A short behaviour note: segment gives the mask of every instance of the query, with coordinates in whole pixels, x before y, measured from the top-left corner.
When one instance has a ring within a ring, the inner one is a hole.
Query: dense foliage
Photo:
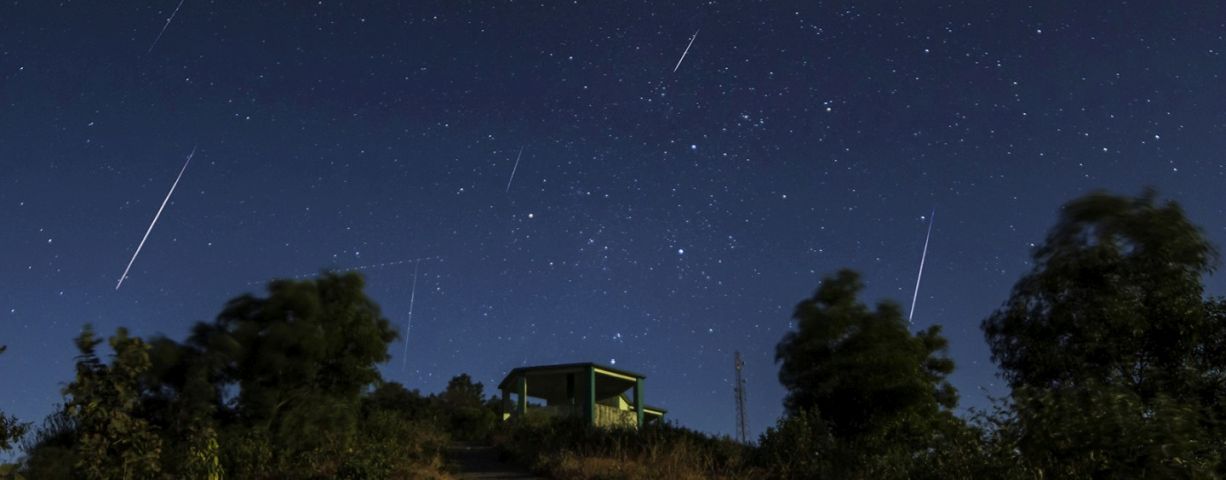
[[[955,366],[945,354],[948,343],[936,326],[912,334],[897,304],[885,301],[872,310],[856,299],[863,286],[857,273],[845,269],[824,280],[814,295],[798,304],[793,317],[797,328],[784,336],[777,349],[781,383],[789,390],[785,402],[788,416],[763,435],[760,455],[763,467],[784,478],[924,478],[930,472],[942,472],[934,478],[946,478],[957,472],[969,476],[977,467],[963,464],[977,457],[968,455],[979,434],[951,413],[957,402],[957,392],[945,379]]]
[[[939,326],[912,333],[897,305],[887,301],[870,308],[857,298],[863,288],[859,275],[846,269],[824,279],[814,295],[796,305],[794,327],[778,344],[779,379],[786,389],[785,414],[751,446],[663,423],[636,429],[595,429],[582,422],[530,414],[500,423],[499,403],[465,373],[452,378],[443,392],[430,396],[381,379],[375,365],[388,359],[387,346],[396,336],[355,275],[326,275],[309,282],[273,281],[267,297],[244,296],[231,301],[215,321],[197,324],[184,343],[165,338],[141,339],[120,328],[109,340],[109,362],[95,351],[102,342],[88,326],[77,339],[76,377],[64,387],[64,405],[29,435],[26,425],[0,413],[0,451],[19,441],[25,453],[19,466],[0,465],[0,478],[182,478],[187,479],[448,478],[444,452],[451,441],[496,444],[510,458],[555,478],[597,479],[714,478],[876,479],[1219,478],[1226,475],[1226,300],[1204,297],[1202,278],[1216,267],[1217,250],[1173,202],[1159,203],[1152,191],[1133,198],[1096,193],[1069,202],[1044,243],[1034,250],[1034,269],[1019,280],[1010,297],[981,324],[993,354],[1013,392],[988,411],[956,416],[957,393],[946,379],[955,369]]]
[[[28,430],[29,425],[20,421],[15,417],[7,415],[0,410],[0,453],[6,452],[13,448],[17,441],[25,435]],[[19,465],[13,464],[0,463],[0,479],[17,478],[17,472]],[[0,355],[6,350],[6,346],[0,344]]]
[[[12,448],[15,441],[23,436],[28,429],[28,424],[22,423],[15,417],[9,416],[0,411],[0,452],[6,451]],[[0,345],[0,355],[6,350],[6,346]]]
[[[138,338],[130,337],[125,329],[121,329],[108,341],[114,353],[110,365],[103,364],[96,354],[96,347],[102,341],[94,337],[92,328],[87,326],[76,341],[80,354],[76,362],[77,378],[63,390],[67,398],[65,413],[74,423],[76,440],[73,446],[74,467],[81,477],[92,480],[153,478],[160,472],[161,438],[154,433],[154,426],[139,415],[141,395],[140,376],[148,370],[150,363],[146,345]]]
[[[984,321],[983,328],[994,357],[1014,390],[1014,411],[1021,451],[1033,470],[1047,476],[1124,477],[1205,477],[1224,473],[1220,461],[1225,448],[1222,409],[1226,393],[1226,317],[1220,301],[1204,298],[1202,279],[1215,269],[1219,252],[1174,202],[1158,202],[1152,190],[1134,198],[1095,193],[1068,203],[1045,242],[1034,251],[1034,269],[1017,283],[1008,302]]]
[[[863,287],[858,274],[844,269],[824,281],[813,297],[800,303],[794,313],[797,329],[786,334],[778,346],[776,358],[781,365],[779,379],[788,390],[785,405],[791,414],[815,409],[825,418],[833,435],[842,439],[872,433],[890,423],[895,416],[907,413],[929,416],[954,407],[957,400],[956,390],[944,379],[953,369],[953,362],[944,355],[947,343],[936,326],[912,335],[897,304],[886,302],[871,311],[855,297]]]
[[[441,412],[445,417],[447,430],[451,432],[456,439],[470,441],[482,441],[488,438],[497,424],[498,416],[501,406],[492,398],[486,399],[483,384],[473,381],[468,374],[460,374],[450,380],[446,388],[437,398]]]
[[[1201,278],[1216,266],[1217,251],[1174,203],[1157,204],[1152,191],[1135,198],[1096,193],[1066,204],[1058,223],[1034,254],[1034,270],[1020,280],[1006,304],[982,324],[994,356],[1011,385],[1044,388],[1072,387],[1091,383],[1126,387],[1147,400],[1161,393],[1191,398],[1226,381],[1226,373],[1207,366],[1221,365],[1222,352],[1207,348],[1221,344],[1226,333],[1220,320],[1206,309]]]
[[[1010,298],[983,322],[983,330],[1013,394],[992,412],[978,412],[971,423],[948,414],[955,394],[941,382],[953,367],[944,358],[930,356],[946,345],[935,329],[908,335],[897,308],[885,303],[872,312],[853,298],[860,288],[856,274],[844,271],[825,281],[815,296],[796,307],[797,330],[787,334],[778,347],[781,381],[788,390],[786,416],[763,436],[758,452],[763,464],[778,478],[1215,478],[1226,474],[1221,461],[1226,450],[1223,410],[1226,382],[1226,302],[1204,297],[1202,280],[1216,267],[1217,251],[1174,202],[1159,203],[1151,190],[1133,198],[1094,193],[1068,203],[1045,242],[1034,251],[1034,269],[1018,282]]]
[[[185,343],[159,337],[146,342],[120,329],[109,341],[113,353],[108,364],[99,359],[94,349],[100,342],[88,326],[78,339],[77,377],[65,388],[65,405],[27,444],[24,468],[31,478],[182,478],[186,479],[253,478],[416,478],[442,475],[442,454],[449,438],[438,422],[413,412],[387,393],[397,387],[383,384],[375,365],[388,359],[387,346],[397,335],[372,301],[364,294],[361,276],[326,274],[313,281],[272,281],[267,297],[243,296],[230,301],[214,321],[197,324]]]

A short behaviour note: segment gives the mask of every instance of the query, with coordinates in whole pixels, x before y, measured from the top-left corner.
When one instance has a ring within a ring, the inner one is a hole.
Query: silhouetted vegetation
[[[6,415],[4,412],[0,411],[0,453],[6,452],[12,449],[16,442],[25,435],[28,430],[29,425],[20,421],[15,417]],[[15,464],[0,464],[0,479],[4,479],[16,476],[16,472],[19,466]],[[4,353],[7,347],[0,344],[0,354]]]
[[[1066,204],[1057,225],[1034,254],[1035,269],[1017,283],[1009,300],[982,323],[994,357],[1014,391],[1009,421],[1000,434],[1014,436],[1027,468],[1045,477],[1208,477],[1225,473],[1221,461],[1226,439],[1222,421],[1226,384],[1226,310],[1221,299],[1205,299],[1202,280],[1217,267],[1218,251],[1174,202],[1158,203],[1152,190],[1134,198],[1095,193]]]
[[[1159,204],[1153,191],[1134,198],[1094,193],[1068,203],[1045,242],[1033,251],[1034,269],[1017,283],[1010,298],[983,322],[983,331],[1013,393],[991,412],[977,412],[969,422],[949,414],[956,394],[942,381],[954,365],[934,354],[946,346],[937,329],[908,335],[898,307],[885,303],[872,312],[853,299],[859,286],[856,275],[845,271],[825,280],[815,296],[796,307],[797,328],[779,344],[780,379],[788,389],[787,416],[763,435],[759,448],[763,465],[779,478],[1210,478],[1223,475],[1222,399],[1225,394],[1226,311],[1221,300],[1204,298],[1202,279],[1216,267],[1217,251],[1173,202]]]
[[[197,324],[185,341],[136,338],[122,328],[108,339],[109,361],[98,356],[99,339],[88,325],[77,339],[76,376],[64,388],[64,404],[36,430],[0,413],[0,450],[10,449],[19,438],[24,454],[19,465],[0,466],[0,479],[23,473],[29,478],[183,479],[448,478],[445,450],[449,442],[493,443],[509,458],[556,478],[596,479],[801,478],[876,479],[1216,478],[1225,475],[1226,433],[1226,300],[1205,297],[1202,278],[1216,269],[1218,251],[1173,202],[1161,203],[1148,191],[1134,198],[1094,193],[1067,203],[1045,242],[1033,251],[1034,269],[1019,280],[1010,297],[981,323],[987,342],[1013,392],[988,411],[955,416],[958,394],[946,379],[955,369],[939,326],[912,333],[898,305],[887,301],[870,308],[858,298],[863,286],[857,273],[843,269],[823,281],[812,297],[799,302],[792,316],[796,326],[776,346],[780,382],[786,387],[785,414],[751,446],[662,423],[640,429],[594,428],[579,420],[528,415],[500,423],[499,403],[465,373],[452,378],[444,391],[430,396],[381,379],[375,365],[388,360],[387,346],[397,335],[365,293],[360,276],[327,274],[314,281],[272,281],[267,297],[244,296],[230,301],[215,321]]]
[[[360,276],[327,274],[314,281],[272,281],[268,297],[243,296],[230,301],[214,321],[198,323],[184,343],[158,337],[145,342],[122,329],[109,339],[112,355],[106,363],[94,352],[100,341],[88,326],[78,338],[77,377],[64,388],[65,403],[26,444],[23,468],[30,478],[184,478],[189,479],[252,478],[419,478],[443,475],[443,452],[450,437],[431,413],[413,409],[421,396],[382,382],[375,365],[388,359],[387,346],[397,335],[377,307],[364,293]]]
[[[912,335],[898,305],[886,301],[871,310],[856,298],[863,286],[857,273],[845,269],[824,280],[813,297],[800,303],[793,314],[798,329],[785,335],[777,350],[781,382],[789,390],[785,402],[788,417],[763,435],[761,459],[777,476],[812,478],[919,478],[930,472],[973,474],[974,468],[966,463],[965,446],[973,445],[977,433],[950,412],[957,402],[957,392],[945,379],[955,366],[944,354],[948,344],[936,326]]]
[[[28,424],[20,422],[16,417],[9,416],[0,411],[0,452],[6,451],[11,449],[15,441],[23,436],[28,428]],[[3,354],[7,347],[0,345],[0,354]]]
[[[592,428],[582,419],[554,418],[535,415],[531,413],[513,422],[495,436],[495,444],[503,448],[509,456],[539,472],[558,478],[573,479],[658,479],[759,478],[762,472],[750,466],[752,448],[724,438],[720,439],[668,424],[649,424],[640,431],[629,428]]]

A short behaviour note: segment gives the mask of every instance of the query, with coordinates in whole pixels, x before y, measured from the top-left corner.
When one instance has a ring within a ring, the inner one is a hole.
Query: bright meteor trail
[[[508,182],[506,186],[506,193],[509,193],[509,189],[513,180],[514,176],[523,153],[523,147],[521,147],[516,159],[514,166],[509,178]]]
[[[156,214],[124,271],[117,283],[115,289],[118,290],[127,276],[133,263],[139,254],[149,235],[164,209],[192,158],[197,148],[193,147],[179,173],[163,201]]]
[[[915,308],[919,288],[929,243],[932,227],[935,217],[935,209],[933,209],[929,219],[929,223],[918,274],[912,302],[908,318],[909,325],[911,323]]]
[[[418,268],[420,264],[420,259],[415,265],[413,282],[411,291],[410,304],[406,325],[406,329],[402,357],[402,372],[407,364],[407,355],[409,339],[413,314],[413,309],[415,301],[415,293],[418,274]]]
[[[174,11],[172,13],[166,20],[166,22],[155,39],[152,43],[147,51],[147,54],[152,52],[152,51],[160,40],[169,26],[175,16],[182,7],[185,0],[181,0]]]
[[[699,31],[697,29],[695,33],[692,37],[689,43],[681,56],[674,69],[674,73],[676,73],[689,50],[693,43]]]

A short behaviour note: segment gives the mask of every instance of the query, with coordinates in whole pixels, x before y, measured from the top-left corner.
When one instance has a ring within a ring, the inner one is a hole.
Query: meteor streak
[[[127,276],[133,263],[139,254],[149,235],[164,209],[192,158],[197,148],[193,147],[184,164],[148,228],[123,273],[119,279],[115,288],[117,291]]]
[[[402,358],[402,372],[407,365],[407,354],[415,300],[415,292],[418,273],[418,269],[420,262],[415,263],[414,278],[411,291],[410,303],[410,307],[406,324],[406,330]]]
[[[909,325],[912,321],[914,312],[919,288],[929,243],[932,227],[935,217],[935,209],[933,209],[929,219],[929,224],[920,263],[915,289],[913,294],[913,298],[908,319]]]
[[[695,34],[692,37],[689,43],[681,56],[674,69],[674,73],[676,73],[689,50],[697,36],[699,30],[696,30]]]
[[[156,45],[160,40],[175,16],[186,0],[180,0],[179,4],[169,17],[166,20],[166,22],[153,42],[148,49],[147,54],[152,52],[152,51]]]
[[[518,154],[512,171],[506,187],[506,193],[509,193],[509,189],[513,180],[514,176],[523,153],[523,148],[522,146]]]
[[[414,263],[425,260],[442,260],[442,256],[428,256],[424,257],[412,258],[403,260],[361,265],[334,269],[329,270],[333,272],[344,272],[370,270],[405,264],[410,263]],[[316,273],[306,273],[277,278],[296,280],[315,277],[319,275],[317,271]],[[268,280],[255,280],[245,283],[249,286],[264,284]]]

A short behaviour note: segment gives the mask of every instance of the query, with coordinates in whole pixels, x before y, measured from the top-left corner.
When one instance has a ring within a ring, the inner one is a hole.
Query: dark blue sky
[[[0,343],[10,347],[0,359],[0,410],[35,422],[51,411],[72,371],[72,339],[86,321],[107,333],[122,325],[141,335],[184,336],[193,322],[212,319],[225,302],[270,278],[433,257],[421,263],[406,370],[397,344],[384,376],[427,392],[438,391],[452,375],[467,371],[490,388],[513,366],[594,360],[645,373],[648,402],[665,407],[679,424],[729,434],[734,424],[732,351],[746,356],[751,429],[761,431],[783,411],[773,355],[796,303],[813,292],[822,276],[846,266],[864,273],[867,300],[910,301],[930,210],[937,215],[915,319],[917,328],[941,323],[951,341],[963,407],[984,406],[986,393],[1002,394],[978,323],[1005,299],[1063,202],[1097,188],[1132,194],[1149,185],[1182,204],[1216,244],[1226,243],[1221,187],[1226,179],[1226,8],[1216,1],[1164,2],[704,2],[217,2],[186,0],[150,54],[148,50],[178,3],[6,1],[0,8]],[[367,268],[368,290],[398,327],[408,319],[413,264]],[[120,290],[113,288],[189,152],[198,151]],[[1210,278],[1210,293],[1226,293],[1226,281]],[[692,47],[675,73],[674,66],[697,30]],[[508,190],[507,184],[520,148],[524,153]]]

